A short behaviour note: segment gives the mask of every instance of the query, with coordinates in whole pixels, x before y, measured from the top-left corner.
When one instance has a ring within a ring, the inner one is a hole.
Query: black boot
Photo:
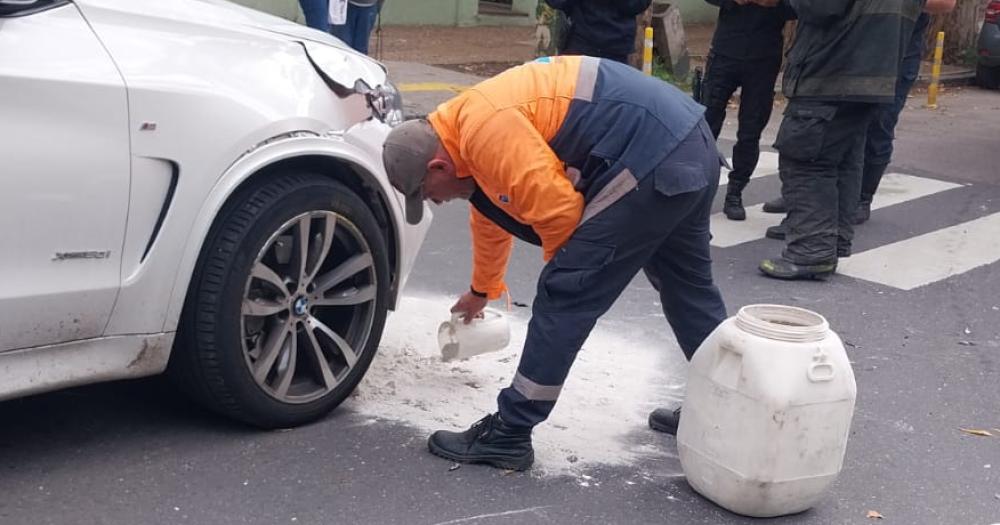
[[[787,207],[783,197],[778,197],[766,202],[763,206],[763,211],[767,213],[787,213]]]
[[[791,280],[805,280],[809,279],[824,280],[830,276],[835,272],[837,265],[836,260],[829,262],[805,265],[796,264],[781,258],[775,259],[766,259],[761,262],[759,266],[760,271],[767,276],[778,279]]]
[[[428,440],[429,450],[434,454],[453,461],[468,463],[482,463],[500,468],[520,471],[528,469],[532,465],[534,457],[531,441],[531,427],[514,427],[503,422],[498,413],[486,416],[464,432],[436,431]]]
[[[855,216],[853,221],[855,225],[862,224],[870,219],[871,212],[872,196],[870,195],[862,195],[859,201]]]
[[[741,193],[738,191],[734,191],[734,188],[730,188],[725,198],[723,211],[728,219],[736,221],[742,221],[746,219],[746,213],[742,203]]]
[[[676,435],[681,414],[681,406],[675,409],[663,408],[659,408],[650,413],[648,419],[649,426],[654,430],[672,435]]]
[[[787,228],[784,223],[766,228],[765,237],[772,239],[780,240],[784,240],[787,233]]]

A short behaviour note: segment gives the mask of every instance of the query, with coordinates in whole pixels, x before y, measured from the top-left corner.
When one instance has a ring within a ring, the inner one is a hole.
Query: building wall
[[[279,16],[291,20],[304,23],[304,18],[299,7],[298,0],[231,0],[236,3]]]
[[[383,10],[383,23],[387,25],[432,25],[463,26],[474,25],[478,9],[478,2],[474,0],[386,0]]]
[[[718,12],[718,8],[709,4],[704,0],[677,0],[666,2],[659,0],[653,0],[657,3],[667,3],[676,5],[681,12],[682,19],[685,24],[692,23],[710,23],[716,20]]]
[[[463,26],[499,24],[520,24],[531,23],[523,17],[478,17],[478,0],[386,0],[383,15],[383,23],[387,25],[430,25]],[[297,0],[232,0],[238,3],[302,23],[303,19]],[[714,21],[718,10],[703,0],[674,0],[670,2],[654,0],[658,3],[672,3],[678,5],[685,23],[702,23]],[[515,12],[533,14],[539,0],[513,0],[513,8]]]

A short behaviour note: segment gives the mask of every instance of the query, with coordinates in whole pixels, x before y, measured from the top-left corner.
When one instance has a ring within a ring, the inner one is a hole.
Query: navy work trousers
[[[726,316],[725,304],[712,280],[709,227],[712,202],[718,185],[720,163],[716,146],[707,125],[703,121],[663,163],[655,172],[643,178],[635,189],[605,210],[580,225],[567,242],[544,268],[540,276],[527,336],[517,373],[511,386],[502,390],[498,397],[499,415],[508,424],[524,427],[534,426],[547,418],[553,408],[575,357],[600,316],[606,312],[637,273],[642,269],[659,293],[664,313],[686,357],[690,359],[699,345]],[[681,170],[698,170],[704,173],[708,185],[696,191],[674,194],[667,179]],[[609,348],[595,351],[615,351]]]

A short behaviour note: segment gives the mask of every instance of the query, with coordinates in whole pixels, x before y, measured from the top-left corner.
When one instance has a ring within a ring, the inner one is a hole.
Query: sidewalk
[[[458,72],[443,68],[419,63],[386,61],[385,65],[389,68],[391,78],[396,82],[403,95],[405,118],[422,118],[435,109],[437,105],[449,99],[464,89],[481,81],[482,77]]]

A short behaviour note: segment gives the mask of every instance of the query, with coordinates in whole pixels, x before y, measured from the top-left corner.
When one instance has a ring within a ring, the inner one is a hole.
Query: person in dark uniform
[[[893,149],[894,130],[900,114],[904,107],[910,90],[917,78],[924,49],[924,42],[930,18],[928,14],[924,13],[919,17],[909,41],[906,53],[900,68],[900,74],[896,84],[895,98],[891,104],[881,104],[867,130],[859,205],[855,217],[855,224],[861,224],[870,218],[871,204],[881,180],[891,160]]]
[[[775,144],[778,151],[782,193],[788,212],[784,221],[786,246],[780,257],[763,260],[758,267],[765,276],[782,279],[824,278],[835,271],[838,258],[851,255],[854,215],[858,207],[866,132],[880,105],[893,103],[902,60],[925,0],[787,0],[798,16],[797,35],[783,76],[783,93],[789,99]]]
[[[498,410],[461,432],[437,431],[427,442],[432,453],[455,461],[484,463],[503,468],[522,470],[533,464],[532,428],[545,420],[553,409],[576,356],[599,317],[605,313],[640,270],[659,293],[663,311],[687,359],[726,316],[725,305],[712,277],[709,241],[711,209],[719,179],[721,159],[700,105],[675,87],[612,60],[563,55],[519,66],[481,83],[440,106],[423,121],[409,121],[391,130],[382,153],[389,180],[406,198],[406,220],[412,224],[420,223],[426,200],[439,203],[458,198],[469,199],[473,258],[471,286],[451,309],[469,321],[505,290],[504,277],[514,237],[539,245],[547,262],[539,277],[523,351],[513,382],[498,395]]]
[[[744,220],[746,215],[742,202],[742,193],[756,167],[760,153],[759,144],[762,131],[769,121],[773,107],[775,82],[781,66],[784,40],[782,32],[786,22],[795,16],[794,11],[784,1],[772,7],[745,0],[705,0],[720,9],[706,68],[700,103],[706,106],[705,117],[715,137],[719,136],[726,114],[728,102],[737,88],[741,88],[737,137],[723,211],[730,220]]]
[[[565,13],[569,21],[568,32],[562,39],[559,53],[566,55],[584,55],[608,59],[627,64],[629,55],[635,51],[636,17],[650,6],[652,0],[544,0],[548,5]]]
[[[946,13],[954,9],[956,0],[929,0],[916,24],[900,68],[900,74],[897,81],[894,101],[890,104],[881,104],[867,131],[859,206],[855,218],[855,224],[861,224],[870,218],[872,201],[882,178],[891,160],[893,149],[894,131],[911,89],[918,77],[921,63],[925,50],[925,41],[931,14],[939,14]],[[765,204],[764,211],[770,213],[783,213],[787,211],[783,201],[780,197]],[[784,239],[784,228],[772,228],[769,237]]]

